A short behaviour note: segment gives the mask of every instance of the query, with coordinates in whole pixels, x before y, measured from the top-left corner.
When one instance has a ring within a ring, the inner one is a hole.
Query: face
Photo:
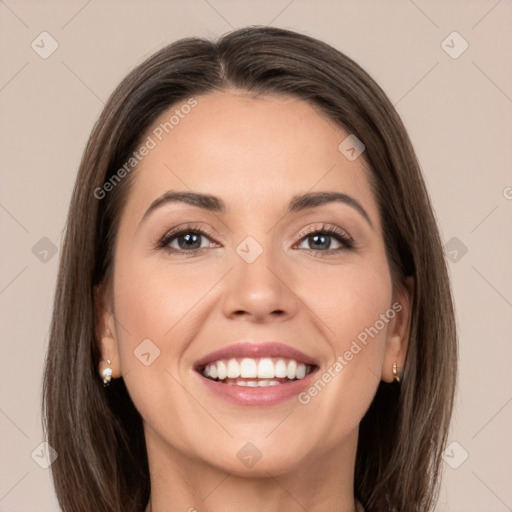
[[[350,134],[333,124],[305,101],[285,96],[249,97],[245,92],[216,92],[171,108],[157,120],[143,139],[152,147],[139,165],[120,220],[110,291],[104,294],[101,336],[102,358],[112,360],[113,377],[123,377],[133,402],[143,418],[148,450],[171,458],[180,455],[236,474],[283,473],[308,462],[311,466],[330,453],[354,453],[359,425],[382,379],[391,383],[393,362],[404,365],[409,308],[408,295],[399,287],[393,292],[377,204],[373,196],[363,158],[349,159],[337,147]],[[189,193],[187,201],[173,199],[172,193]],[[253,468],[249,457],[262,457]],[[179,114],[163,129],[177,109]],[[193,194],[208,196],[200,201]]]

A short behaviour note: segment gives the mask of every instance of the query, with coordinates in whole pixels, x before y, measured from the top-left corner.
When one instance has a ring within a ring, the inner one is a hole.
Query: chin
[[[234,441],[230,442],[228,447],[216,445],[214,452],[203,458],[204,462],[234,476],[247,477],[265,477],[289,473],[298,467],[307,454],[298,451],[301,447],[294,444],[288,445],[284,442],[278,442],[274,439],[252,436],[252,440]]]

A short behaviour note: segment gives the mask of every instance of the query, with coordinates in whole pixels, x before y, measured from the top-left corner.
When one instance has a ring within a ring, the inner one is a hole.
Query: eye
[[[316,256],[327,256],[354,248],[354,242],[351,236],[344,230],[336,226],[328,226],[322,225],[321,228],[314,226],[299,235],[301,242],[294,247],[314,252]],[[171,253],[175,253],[188,254],[192,256],[202,252],[204,249],[218,246],[217,243],[212,241],[213,233],[200,227],[189,225],[186,225],[170,229],[157,243],[157,248],[166,250]],[[331,248],[333,238],[339,247]],[[309,243],[311,247],[303,247],[303,244]],[[210,243],[201,244],[206,239]]]
[[[303,240],[298,247],[313,251],[319,253],[323,252],[327,255],[338,252],[352,249],[354,246],[354,242],[351,236],[344,230],[336,226],[327,226],[323,225],[320,229],[313,227],[305,233],[301,234]],[[331,248],[332,241],[333,237],[341,247],[335,248]],[[300,246],[305,243],[310,244],[310,248]],[[324,254],[317,254],[320,256],[324,256]]]
[[[168,232],[159,240],[158,245],[159,248],[166,249],[170,252],[195,253],[199,252],[208,247],[212,247],[216,245],[209,237],[214,234],[209,231],[200,228],[187,225],[175,228]],[[202,239],[209,239],[210,243],[202,247]]]

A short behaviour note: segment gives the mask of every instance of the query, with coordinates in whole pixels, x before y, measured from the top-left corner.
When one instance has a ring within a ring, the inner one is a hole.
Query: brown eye
[[[184,226],[172,230],[164,235],[158,243],[158,247],[163,249],[164,248],[171,252],[195,253],[214,245],[210,237],[212,233],[196,227]],[[204,240],[208,240],[210,242],[205,245],[201,246]]]
[[[308,247],[298,247],[317,252],[337,253],[344,250],[349,250],[353,248],[353,239],[343,230],[334,226],[325,228],[313,230],[302,237],[301,244],[307,243]],[[335,244],[340,245],[338,247],[331,248],[333,239],[335,240]]]

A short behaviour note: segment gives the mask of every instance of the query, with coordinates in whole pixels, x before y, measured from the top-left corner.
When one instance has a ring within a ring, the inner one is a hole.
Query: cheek
[[[166,351],[178,352],[182,337],[178,335],[190,322],[194,315],[194,308],[214,282],[211,276],[198,273],[192,274],[179,268],[166,268],[160,264],[155,266],[148,262],[138,262],[129,260],[120,264],[116,273],[115,290],[116,319],[125,327],[120,333],[125,343],[121,346],[122,350],[134,349],[133,344],[137,344],[148,337],[161,348],[165,347]]]
[[[361,260],[359,264],[335,266],[328,271],[316,272],[314,282],[304,284],[302,295],[309,306],[323,322],[325,335],[338,355],[350,349],[352,342],[357,340],[368,347],[370,353],[385,337],[390,318],[385,314],[391,309],[392,285],[388,267],[384,258],[376,258],[374,262]],[[376,340],[372,348],[368,340]]]
[[[332,351],[331,356],[313,384],[299,399],[313,417],[323,418],[322,423],[326,425],[337,424],[340,430],[347,432],[355,428],[371,403],[380,382],[387,334],[395,314],[392,304],[392,290],[389,272],[386,264],[366,265],[338,268],[330,277],[317,274],[316,287],[317,292],[308,291],[308,306],[322,319],[320,325]],[[327,430],[325,434],[326,438],[333,438],[333,433]]]
[[[159,260],[155,261],[145,260],[133,252],[133,256],[121,258],[116,263],[114,282],[114,298],[119,356],[121,364],[121,372],[132,399],[143,416],[151,416],[151,410],[167,401],[173,410],[181,409],[184,395],[177,381],[181,380],[186,370],[183,363],[187,349],[204,323],[203,317],[211,306],[206,295],[219,279],[214,272],[201,271],[199,266],[193,269]]]
[[[357,359],[369,362],[373,357],[379,357],[383,352],[387,331],[391,317],[389,313],[391,309],[391,298],[390,291],[384,279],[381,278],[366,282],[359,280],[353,287],[347,286],[338,292],[335,311],[332,312],[332,321],[334,333],[331,338],[333,347],[338,355],[347,353],[347,360],[356,359],[349,354],[358,355]]]
[[[150,263],[126,258],[117,265],[114,280],[114,299],[116,315],[116,330],[122,375],[132,401],[146,423],[150,425],[157,423],[162,410],[178,411],[187,410],[187,398],[178,382],[181,380],[177,370],[181,363],[183,353],[190,342],[191,325],[196,322],[194,306],[205,292],[205,284],[200,280],[187,278],[186,273],[174,270],[166,272]],[[175,426],[174,437],[178,436],[179,427]]]

